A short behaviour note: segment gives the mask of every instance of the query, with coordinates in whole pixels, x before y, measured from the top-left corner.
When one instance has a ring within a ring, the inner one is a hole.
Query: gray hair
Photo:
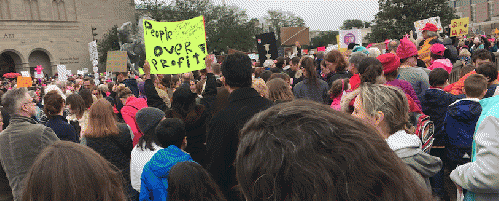
[[[360,63],[363,59],[367,57],[364,53],[360,52],[355,52],[351,54],[349,58],[349,63],[354,64],[355,68],[358,69]]]
[[[433,31],[428,31],[427,29],[427,36],[431,38],[432,37],[437,36],[438,38],[438,33]]]
[[[2,97],[2,102],[6,112],[11,115],[20,113],[21,108],[22,103],[23,105],[23,101],[25,101],[27,92],[28,92],[27,88],[22,87],[24,88],[19,88],[8,90]]]
[[[373,116],[377,115],[378,110],[382,112],[389,128],[389,135],[393,134],[399,130],[403,130],[409,121],[409,106],[407,98],[404,92],[398,88],[393,86],[389,86],[378,84],[367,84],[361,85],[359,97],[362,102],[362,106],[365,111],[368,115]]]
[[[55,84],[58,88],[64,91],[66,87],[66,83],[63,81],[56,81]]]

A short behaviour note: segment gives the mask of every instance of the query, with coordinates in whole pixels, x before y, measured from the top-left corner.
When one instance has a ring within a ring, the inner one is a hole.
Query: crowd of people
[[[0,137],[0,200],[141,200],[454,200],[461,195],[467,200],[499,200],[499,168],[496,164],[499,160],[499,103],[498,72],[494,53],[499,43],[485,35],[469,38],[438,35],[435,25],[429,23],[422,29],[424,39],[419,42],[406,37],[399,40],[387,40],[385,50],[353,43],[345,53],[335,50],[309,55],[295,55],[268,62],[251,60],[245,53],[228,54],[221,63],[215,63],[207,56],[205,69],[177,75],[155,75],[150,73],[149,62],[145,62],[143,75],[134,75],[130,72],[116,73],[114,79],[102,78],[97,87],[92,76],[71,77],[66,81],[54,79],[38,79],[30,88],[17,88],[14,80],[4,79],[0,86],[2,123]],[[424,131],[431,137],[428,144],[418,133],[424,116],[428,116],[434,126]]]

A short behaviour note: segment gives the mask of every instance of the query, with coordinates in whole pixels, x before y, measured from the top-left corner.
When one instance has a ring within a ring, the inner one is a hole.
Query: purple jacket
[[[408,95],[409,95],[418,106],[420,108],[421,108],[421,104],[411,84],[408,82],[404,80],[395,79],[395,80],[387,82],[386,84],[393,86],[395,86],[401,89]]]

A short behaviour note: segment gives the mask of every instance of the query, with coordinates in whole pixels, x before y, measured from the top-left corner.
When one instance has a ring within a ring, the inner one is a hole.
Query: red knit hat
[[[426,23],[424,28],[420,30],[423,31],[427,30],[430,31],[437,32],[438,30],[437,26],[431,23]]]
[[[382,63],[383,67],[384,74],[387,74],[392,72],[396,70],[400,67],[400,60],[398,56],[392,53],[385,53],[387,54],[383,54],[377,57],[378,60]]]
[[[415,44],[413,42],[406,38],[404,38],[400,40],[400,44],[397,49],[397,56],[401,59],[405,59],[418,54],[417,48]]]
[[[430,48],[431,53],[433,53],[433,54],[442,56],[444,55],[444,51],[446,50],[445,46],[439,43],[437,43],[433,44]]]

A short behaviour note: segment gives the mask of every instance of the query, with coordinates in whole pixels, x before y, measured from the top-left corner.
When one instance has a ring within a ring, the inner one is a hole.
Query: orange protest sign
[[[464,18],[456,19],[451,20],[451,37],[456,36],[461,36],[466,35],[468,34],[469,26],[469,18],[467,17]]]
[[[23,77],[19,76],[18,78],[17,76],[17,88],[26,87],[31,87],[32,85],[32,81],[31,77]]]

